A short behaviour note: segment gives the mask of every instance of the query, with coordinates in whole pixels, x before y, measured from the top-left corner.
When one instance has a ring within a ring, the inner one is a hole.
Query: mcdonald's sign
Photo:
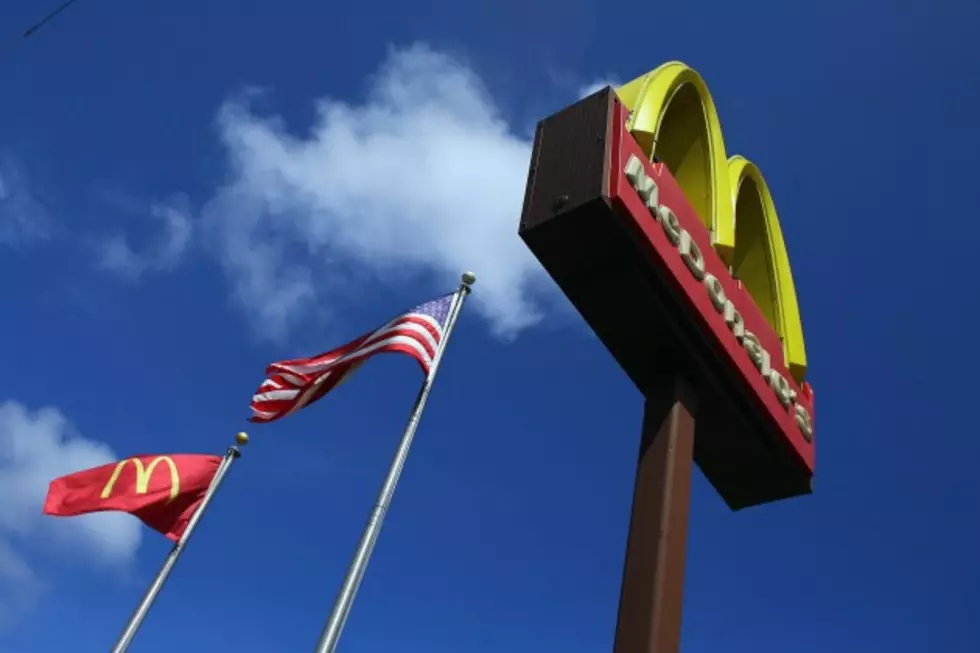
[[[148,492],[151,479],[154,471],[159,464],[163,463],[169,468],[170,480],[169,501],[173,501],[180,494],[180,476],[174,460],[169,456],[156,456],[145,468],[142,460],[138,458],[125,459],[117,463],[109,479],[105,485],[100,495],[103,500],[110,497],[123,470],[129,463],[133,464],[136,470],[135,491],[137,495],[142,495]]]
[[[713,248],[748,292],[782,341],[785,361],[794,379],[802,383],[805,377],[806,359],[800,315],[788,256],[774,202],[762,174],[756,166],[740,155],[728,158],[718,115],[706,85],[695,71],[679,62],[670,62],[626,84],[616,94],[630,112],[626,127],[646,155],[654,155],[667,166],[695,213],[709,231]]]
[[[671,61],[614,90],[607,88],[542,121],[537,128],[520,228],[522,238],[642,392],[668,368],[689,380],[698,397],[694,459],[728,504],[735,509],[810,492],[814,465],[813,391],[806,381],[807,361],[799,307],[787,249],[772,196],[759,168],[742,156],[728,156],[715,104],[701,76],[683,63]]]

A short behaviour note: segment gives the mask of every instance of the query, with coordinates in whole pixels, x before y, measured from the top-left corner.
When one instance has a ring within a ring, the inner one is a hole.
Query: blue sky
[[[794,267],[816,397],[818,469],[813,496],[731,514],[699,473],[693,483],[683,638],[684,652],[980,651],[979,442],[973,413],[980,294],[975,289],[976,187],[980,58],[968,41],[980,25],[980,4],[958,1],[755,3],[694,2],[601,8],[596,2],[330,3],[303,0],[159,3],[83,0],[0,63],[0,274],[4,280],[0,353],[0,649],[14,653],[108,649],[169,546],[126,515],[44,520],[39,512],[49,477],[137,452],[222,451],[245,424],[249,399],[269,361],[327,350],[406,307],[453,288],[463,268],[481,277],[453,338],[392,511],[341,644],[344,653],[601,651],[611,649],[642,406],[641,397],[544,276],[516,236],[532,126],[597,81],[626,81],[671,58],[687,62],[706,78],[722,116],[728,147],[759,163],[775,195]],[[382,357],[314,408],[274,425],[248,427],[252,438],[133,646],[141,652],[232,650],[264,652],[312,650],[418,387],[418,366],[408,358]],[[0,11],[3,33],[12,35],[51,8],[40,0],[7,0]]]

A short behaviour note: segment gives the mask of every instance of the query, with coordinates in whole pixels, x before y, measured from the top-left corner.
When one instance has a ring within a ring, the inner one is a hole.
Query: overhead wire
[[[0,58],[12,54],[15,49],[28,39],[33,36],[40,30],[75,3],[78,0],[64,0],[61,4],[53,9],[40,19],[12,38],[0,52]]]

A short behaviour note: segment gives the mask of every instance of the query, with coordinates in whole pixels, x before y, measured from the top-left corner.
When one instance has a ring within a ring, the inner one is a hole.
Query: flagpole
[[[371,556],[409,453],[413,439],[447,344],[454,328],[465,299],[471,291],[476,278],[472,272],[462,274],[462,280],[450,308],[444,333],[418,395],[392,462],[353,558],[332,610],[322,632],[315,653],[334,653]]]
[[[209,504],[234,461],[241,456],[240,447],[248,443],[247,433],[241,432],[235,435],[236,445],[230,446],[224,456],[200,505],[189,521],[185,530],[168,555],[152,583],[134,612],[112,650],[112,653],[125,653],[166,581]]]

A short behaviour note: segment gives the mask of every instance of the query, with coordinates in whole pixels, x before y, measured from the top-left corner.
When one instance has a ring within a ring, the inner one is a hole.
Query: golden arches
[[[101,498],[106,499],[111,496],[114,486],[123,470],[128,463],[132,462],[136,468],[136,494],[145,494],[148,490],[149,482],[155,468],[160,462],[165,462],[169,468],[171,484],[169,501],[174,500],[180,493],[180,477],[175,463],[170,456],[156,456],[145,469],[141,460],[137,458],[126,459],[117,463],[111,476],[102,491]]]
[[[785,362],[790,373],[799,383],[805,379],[806,355],[799,310],[789,260],[774,203],[765,180],[756,166],[741,156],[727,157],[720,121],[710,92],[699,74],[681,62],[668,62],[628,83],[616,91],[620,99],[631,112],[627,126],[645,153],[664,163],[711,234],[713,248],[741,281],[783,343]]]

